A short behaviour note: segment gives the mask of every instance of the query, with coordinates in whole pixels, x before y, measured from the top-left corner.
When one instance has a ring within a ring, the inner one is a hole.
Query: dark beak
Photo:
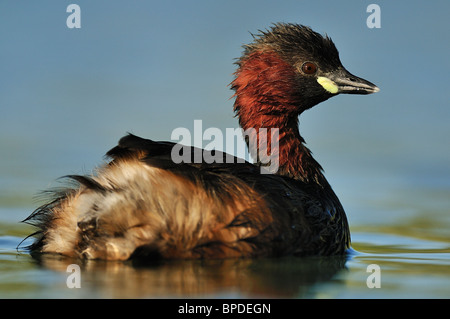
[[[369,94],[378,92],[380,90],[377,86],[370,82],[366,80],[353,75],[346,70],[342,68],[335,74],[330,78],[338,85],[338,93],[351,94]]]

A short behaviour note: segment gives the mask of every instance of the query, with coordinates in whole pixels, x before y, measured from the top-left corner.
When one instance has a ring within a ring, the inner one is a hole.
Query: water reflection
[[[36,260],[42,267],[66,273],[67,266],[74,263],[79,265],[81,269],[81,283],[84,293],[83,297],[118,298],[173,298],[232,297],[255,298],[290,298],[307,297],[313,285],[329,281],[345,268],[346,256],[328,257],[301,258],[289,257],[278,259],[258,259],[254,260],[244,259],[210,260],[205,261],[191,260],[164,261],[157,264],[144,264],[129,262],[81,261],[60,256],[50,255],[40,255]]]
[[[23,237],[11,236],[0,236],[0,298],[195,298],[450,298],[450,241],[434,241],[385,233],[359,232],[354,231],[353,236],[353,252],[345,257],[299,258],[292,257],[248,260],[243,259],[211,260],[206,261],[190,260],[166,261],[155,264],[148,264],[125,262],[83,261],[56,255],[45,254],[32,257],[24,252],[18,252],[14,249]],[[81,289],[69,289],[66,284],[69,274],[66,267],[71,264],[78,264],[81,269]],[[366,282],[368,278],[367,265],[378,264],[381,270],[381,289],[370,289]]]

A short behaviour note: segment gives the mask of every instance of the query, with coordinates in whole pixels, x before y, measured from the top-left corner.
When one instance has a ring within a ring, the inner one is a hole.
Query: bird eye
[[[315,74],[317,70],[317,66],[314,63],[310,62],[305,62],[302,66],[301,68],[304,73],[310,75]]]

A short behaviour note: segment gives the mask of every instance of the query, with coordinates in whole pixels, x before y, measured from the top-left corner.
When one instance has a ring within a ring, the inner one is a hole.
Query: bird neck
[[[321,166],[313,158],[310,151],[305,145],[298,128],[298,116],[302,109],[302,102],[295,85],[296,81],[295,70],[275,53],[262,51],[252,53],[240,60],[235,80],[231,84],[236,93],[234,108],[245,135],[250,154],[261,165],[267,164],[267,161],[262,160],[266,155],[278,160],[276,173],[304,181],[317,183],[323,185],[327,184],[322,172]]]

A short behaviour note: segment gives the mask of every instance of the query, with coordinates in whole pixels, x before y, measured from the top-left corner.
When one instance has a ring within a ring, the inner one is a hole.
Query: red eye
[[[305,62],[302,66],[302,71],[306,74],[310,75],[315,74],[317,70],[317,66],[314,63],[310,62]]]

